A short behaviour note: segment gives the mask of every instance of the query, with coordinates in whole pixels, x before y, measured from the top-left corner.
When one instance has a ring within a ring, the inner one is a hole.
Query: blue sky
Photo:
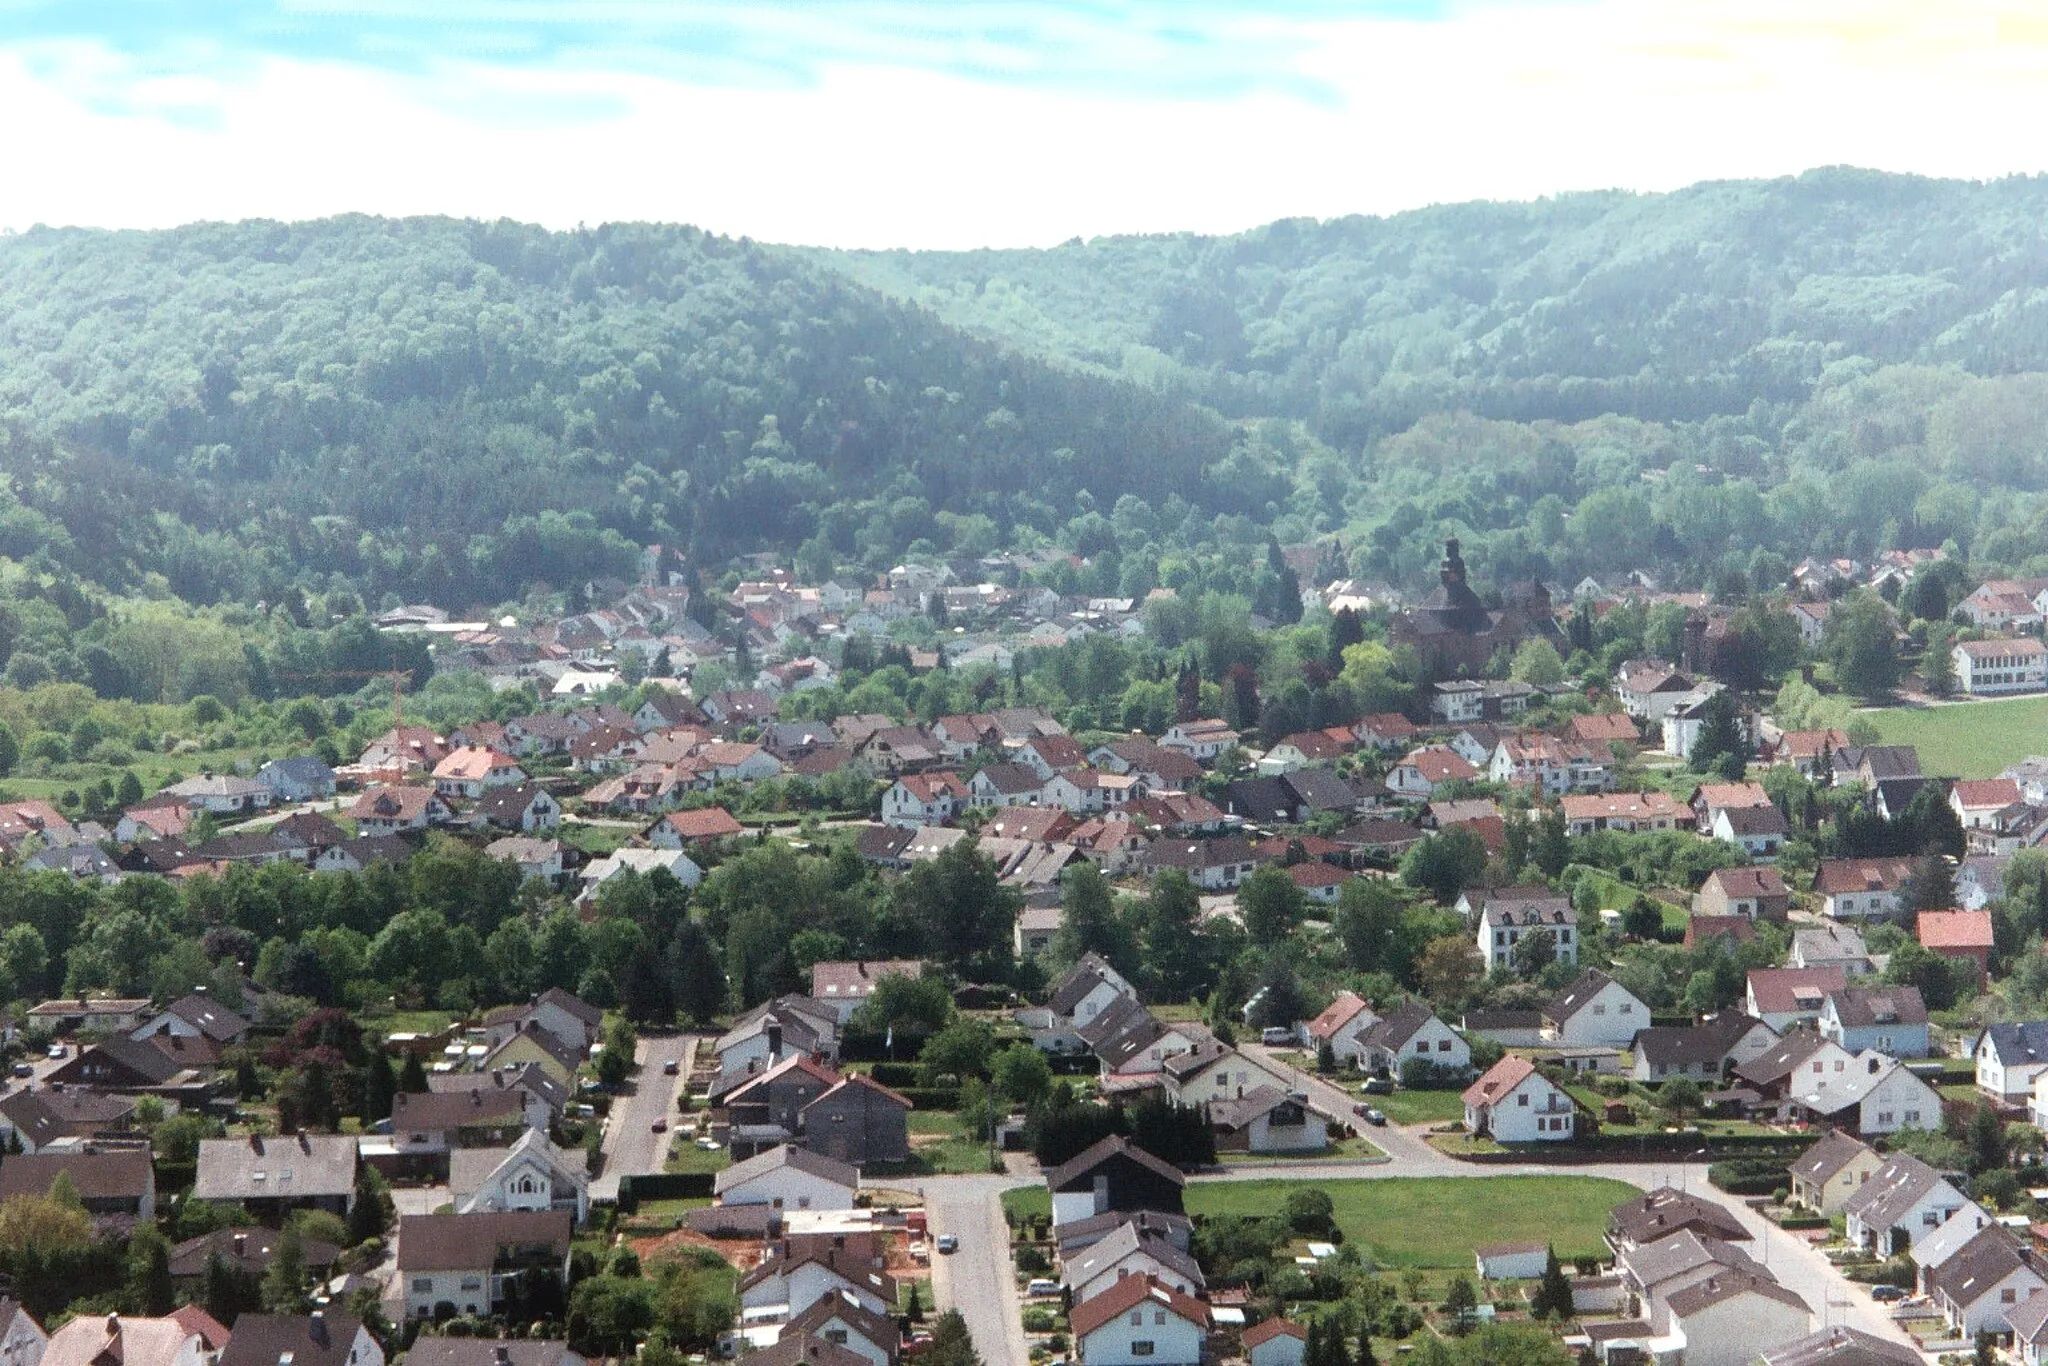
[[[1662,189],[1712,177],[1781,174],[1831,162],[1975,177],[2045,169],[2033,135],[2048,107],[2048,16],[2034,0],[1337,0],[921,3],[917,0],[533,3],[522,0],[228,0],[197,4],[0,2],[0,116],[17,132],[0,186],[0,225],[54,222],[133,226],[258,215],[295,218],[335,212],[498,214],[552,223],[659,217],[762,238],[848,245],[1014,246],[1117,231],[1230,230],[1286,215],[1393,211],[1434,201],[1606,188]]]

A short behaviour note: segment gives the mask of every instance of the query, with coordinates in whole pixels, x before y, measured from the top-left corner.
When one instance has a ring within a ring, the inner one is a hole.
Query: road
[[[1009,1230],[1000,1205],[1000,1193],[1021,1183],[1009,1174],[928,1178],[922,1185],[932,1237],[947,1233],[960,1239],[957,1253],[933,1256],[933,1292],[937,1308],[960,1310],[982,1360],[989,1366],[1029,1366],[1028,1344],[1021,1323],[1021,1306],[1009,1255]]]
[[[699,1037],[693,1034],[640,1038],[635,1054],[638,1069],[631,1083],[634,1089],[615,1098],[603,1133],[602,1148],[605,1157],[603,1173],[592,1182],[590,1196],[593,1201],[616,1200],[620,1176],[662,1172],[674,1131],[677,1097],[688,1081]],[[666,1119],[671,1126],[659,1134],[651,1127],[657,1119]],[[676,1076],[664,1075],[664,1065],[672,1060],[678,1064]]]

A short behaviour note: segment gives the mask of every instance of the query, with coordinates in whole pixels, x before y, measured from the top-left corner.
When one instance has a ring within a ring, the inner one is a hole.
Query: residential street
[[[681,1034],[661,1037],[641,1037],[635,1053],[639,1068],[632,1080],[634,1091],[616,1097],[603,1135],[604,1171],[591,1184],[591,1200],[615,1200],[621,1175],[661,1172],[674,1132],[677,1096],[688,1081],[699,1036]],[[672,1059],[678,1062],[677,1076],[664,1075],[663,1064]],[[669,1129],[658,1134],[652,1131],[654,1121],[667,1118]]]
[[[1010,1174],[933,1177],[922,1182],[931,1235],[952,1234],[961,1240],[957,1253],[932,1255],[934,1300],[939,1309],[956,1308],[961,1312],[986,1366],[1028,1366],[1029,1354],[1021,1322],[1021,1302],[1008,1255],[1009,1231],[1001,1211],[1000,1194],[1022,1183]]]

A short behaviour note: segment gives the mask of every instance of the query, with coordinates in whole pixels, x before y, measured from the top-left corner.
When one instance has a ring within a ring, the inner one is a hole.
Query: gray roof
[[[515,1211],[463,1214],[405,1215],[399,1221],[397,1265],[401,1271],[447,1271],[488,1270],[502,1247],[546,1246],[566,1260],[573,1233],[573,1212],[561,1211]]]
[[[1126,1223],[1065,1262],[1061,1274],[1062,1283],[1070,1287],[1079,1287],[1129,1256],[1141,1254],[1152,1258],[1197,1289],[1206,1285],[1201,1269],[1193,1257],[1164,1239],[1142,1234],[1134,1225]]]
[[[1639,1244],[1650,1243],[1685,1230],[1699,1231],[1726,1241],[1751,1241],[1752,1236],[1733,1214],[1717,1203],[1674,1190],[1666,1186],[1615,1206],[1610,1212],[1610,1223],[1624,1238]]]
[[[806,1149],[786,1144],[774,1148],[718,1172],[714,1178],[714,1193],[720,1195],[740,1184],[787,1167],[839,1184],[850,1190],[857,1189],[861,1183],[858,1168]]]
[[[1190,1239],[1193,1222],[1184,1214],[1147,1210],[1143,1211],[1111,1211],[1058,1225],[1054,1233],[1064,1258],[1071,1249],[1088,1247],[1123,1225],[1135,1225],[1143,1235],[1182,1242]]]
[[[1227,1129],[1240,1128],[1290,1100],[1289,1096],[1277,1086],[1266,1084],[1257,1087],[1236,1098],[1208,1102],[1208,1116],[1212,1124]]]
[[[1365,1030],[1358,1040],[1362,1045],[1382,1047],[1391,1052],[1400,1053],[1422,1028],[1435,1018],[1434,1013],[1426,1003],[1417,999],[1411,999],[1393,1010]]]
[[[2048,1020],[2032,1021],[1994,1024],[1986,1028],[1978,1042],[1988,1040],[2001,1067],[2048,1062]]]
[[[194,1197],[208,1200],[285,1199],[351,1195],[353,1191],[357,1164],[357,1140],[349,1135],[297,1135],[201,1140]]]
[[[1546,1018],[1560,1022],[1566,1021],[1588,1006],[1604,988],[1614,983],[1614,979],[1598,969],[1587,969],[1569,986],[1561,992],[1545,1007],[1543,1014]]]
[[[561,1340],[458,1338],[422,1334],[405,1355],[409,1366],[581,1366],[585,1359],[573,1351]]]
[[[1789,1169],[1793,1175],[1818,1184],[1826,1182],[1859,1157],[1874,1151],[1859,1139],[1839,1131],[1830,1131],[1791,1164]]]
[[[1836,1017],[1846,1027],[1865,1027],[1883,1024],[1924,1025],[1928,1023],[1927,1008],[1918,988],[1909,984],[1868,988],[1850,987],[1830,995]]]
[[[1761,1271],[1762,1267],[1744,1251],[1724,1240],[1686,1229],[1666,1237],[1627,1249],[1618,1256],[1621,1267],[1646,1291],[1671,1279],[1709,1265],[1724,1267],[1732,1271]]]
[[[1898,1223],[1929,1193],[1948,1184],[1942,1176],[1922,1160],[1907,1154],[1895,1154],[1845,1201],[1844,1214],[1858,1217],[1867,1227],[1889,1228]],[[1948,1187],[1960,1204],[1962,1194]]]
[[[280,1232],[258,1226],[226,1228],[177,1244],[171,1251],[171,1272],[176,1277],[197,1277],[203,1275],[209,1257],[217,1254],[232,1268],[259,1274],[266,1270],[282,1236]],[[315,1240],[301,1239],[301,1252],[307,1264],[318,1269],[330,1266],[339,1258],[340,1248]]]
[[[218,1358],[219,1366],[277,1366],[287,1361],[294,1366],[351,1366],[351,1348],[363,1324],[351,1314],[325,1309],[313,1315],[286,1315],[243,1313],[235,1319],[228,1344]]]
[[[1741,1295],[1750,1294],[1758,1295],[1810,1314],[1811,1306],[1795,1292],[1781,1285],[1760,1267],[1756,1273],[1717,1275],[1673,1293],[1666,1302],[1672,1317],[1682,1319],[1697,1314],[1712,1306]]]
[[[2025,1249],[2010,1231],[1999,1224],[1987,1226],[1952,1257],[1929,1272],[1929,1280],[1933,1289],[1959,1306],[1967,1307],[1998,1288],[2000,1283],[2018,1269],[2035,1269]]]
[[[1148,1151],[1130,1143],[1121,1136],[1113,1135],[1098,1141],[1072,1159],[1043,1174],[1048,1190],[1059,1191],[1113,1157],[1122,1155],[1178,1186],[1184,1185],[1186,1178],[1180,1171]]]
[[[1881,1339],[1857,1329],[1837,1325],[1764,1352],[1760,1359],[1764,1366],[1924,1366],[1924,1358],[1908,1346]],[[2037,1297],[2044,1313],[2048,1313],[2048,1297]]]
[[[1771,1049],[1758,1057],[1736,1067],[1735,1075],[1754,1085],[1768,1085],[1791,1075],[1811,1054],[1831,1044],[1811,1028],[1797,1028],[1788,1031]]]

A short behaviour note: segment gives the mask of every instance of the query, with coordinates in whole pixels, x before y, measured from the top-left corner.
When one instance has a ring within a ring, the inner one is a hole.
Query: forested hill
[[[938,511],[1064,522],[1084,485],[1100,496],[1200,494],[1202,469],[1229,450],[1229,430],[1213,413],[1154,390],[1073,371],[961,333],[928,312],[897,303],[795,253],[677,227],[629,225],[558,234],[510,223],[350,218],[291,225],[256,221],[149,233],[39,229],[0,240],[0,451],[21,506],[0,507],[0,554],[22,557],[43,546],[66,568],[118,587],[156,569],[187,599],[251,599],[307,573],[341,575],[370,591],[456,604],[501,601],[535,580],[630,569],[638,542],[684,543],[704,558],[798,543],[817,534],[825,509],[883,519],[877,555],[936,531]],[[850,549],[863,527],[836,529]]]
[[[1461,409],[1501,419],[1577,421],[1607,413],[1677,421],[1745,411],[1755,401],[1799,403],[1830,363],[1846,358],[1958,365],[1982,375],[2048,367],[2048,178],[1964,184],[1833,168],[1783,180],[1709,183],[1666,195],[1580,194],[1529,203],[1468,203],[1377,218],[1285,220],[1233,237],[1118,237],[1034,251],[823,253],[856,276],[976,331],[1099,369],[1182,389],[1229,414],[1308,418],[1325,441],[1350,450],[1435,412]]]

